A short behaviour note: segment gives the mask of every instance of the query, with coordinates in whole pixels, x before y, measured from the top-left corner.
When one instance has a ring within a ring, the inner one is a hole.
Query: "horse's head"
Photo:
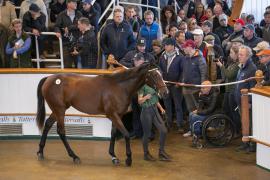
[[[148,70],[148,72],[146,78],[146,84],[155,89],[161,97],[163,97],[167,96],[169,92],[165,83],[159,70],[157,69],[159,68],[156,68]]]

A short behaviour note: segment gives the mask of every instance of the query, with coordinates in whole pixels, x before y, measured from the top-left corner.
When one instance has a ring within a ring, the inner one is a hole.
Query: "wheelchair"
[[[206,120],[202,121],[204,122],[200,121],[195,122],[192,126],[192,132],[194,132],[194,125],[197,123],[203,124],[201,126],[201,133],[202,131],[201,137],[199,137],[194,134],[192,140],[193,146],[199,149],[200,149],[208,145],[211,145],[215,147],[222,147],[226,145],[231,141],[234,136],[234,131],[235,127],[232,121],[228,116],[223,113],[219,112],[216,113],[207,117],[206,116]]]

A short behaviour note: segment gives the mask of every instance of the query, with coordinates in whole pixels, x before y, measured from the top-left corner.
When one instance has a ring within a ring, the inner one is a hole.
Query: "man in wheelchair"
[[[189,116],[190,128],[192,132],[193,136],[193,145],[197,146],[199,143],[198,144],[199,139],[202,135],[202,129],[203,123],[207,118],[208,117],[213,114],[217,107],[217,101],[219,93],[219,89],[212,87],[202,87],[200,93],[199,92],[198,104],[197,109],[190,113]],[[204,85],[210,85],[213,84],[209,81],[205,81],[201,84]],[[207,127],[209,131],[213,130],[213,127]]]

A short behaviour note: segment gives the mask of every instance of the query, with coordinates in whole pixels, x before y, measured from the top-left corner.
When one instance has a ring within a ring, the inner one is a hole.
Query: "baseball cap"
[[[166,38],[163,40],[163,44],[166,45],[171,45],[175,46],[175,40],[172,38]]]
[[[263,50],[256,54],[257,56],[261,56],[265,55],[270,56],[270,49],[267,49]]]
[[[243,44],[244,44],[244,42],[243,38],[239,37],[232,39],[231,42],[239,42]]]
[[[249,29],[253,31],[255,31],[255,28],[253,24],[246,24],[248,25],[244,26],[244,29]]]
[[[205,36],[204,40],[206,41],[210,41],[215,40],[215,37],[212,35],[209,35]]]
[[[136,61],[140,60],[144,60],[145,62],[145,59],[143,53],[136,53],[134,56],[133,60]]]
[[[245,26],[245,23],[243,19],[237,18],[239,19],[234,19],[233,21],[234,23],[238,23],[242,25],[243,26]]]
[[[203,33],[202,29],[196,29],[191,33],[194,35],[203,35]]]
[[[253,48],[254,51],[259,51],[270,48],[270,46],[268,42],[267,41],[263,41],[259,43],[258,43],[256,47]]]
[[[29,8],[29,11],[38,12],[40,11],[40,9],[37,4],[33,3],[32,3]]]
[[[138,38],[137,42],[137,46],[145,46],[146,44],[146,40],[143,38]]]
[[[185,43],[181,46],[184,48],[190,47],[195,48],[196,46],[195,42],[193,40],[189,39],[190,40],[186,40]]]
[[[162,45],[160,41],[158,40],[153,40],[152,42],[152,46],[155,46],[162,47]]]

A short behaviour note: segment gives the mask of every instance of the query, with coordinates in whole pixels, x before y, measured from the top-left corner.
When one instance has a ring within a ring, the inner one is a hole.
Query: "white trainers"
[[[191,136],[191,131],[186,132],[188,133],[183,134],[183,137],[187,137]]]

